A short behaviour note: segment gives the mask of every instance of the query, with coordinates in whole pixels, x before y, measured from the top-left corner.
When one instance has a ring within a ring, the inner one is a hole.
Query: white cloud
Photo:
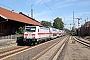
[[[84,6],[90,6],[90,0],[88,0],[80,2],[81,3],[77,5]]]
[[[76,17],[82,17],[82,18],[86,16],[88,16],[88,14],[90,14],[89,10],[88,12],[82,12],[77,14]]]
[[[52,1],[50,0],[37,0],[35,3],[35,5],[40,4],[44,3],[42,2],[44,1],[46,3]]]
[[[39,4],[37,3],[42,4],[42,0],[37,0],[35,3],[35,5]]]
[[[72,3],[78,0],[63,0],[65,1],[60,1],[58,4],[57,2],[57,6],[56,4],[57,8],[61,8],[70,6],[75,5]]]
[[[56,5],[65,4],[70,2],[74,2],[78,0],[64,0],[66,1],[61,1]]]
[[[50,16],[50,12],[46,10],[44,11],[43,11],[39,13],[35,13],[34,17],[36,17],[34,18],[39,21],[46,20],[44,21],[49,21],[53,18]]]
[[[68,2],[76,1],[78,0],[65,0]]]
[[[61,8],[71,6],[74,4],[68,4],[66,5],[62,5],[57,7],[57,8]]]

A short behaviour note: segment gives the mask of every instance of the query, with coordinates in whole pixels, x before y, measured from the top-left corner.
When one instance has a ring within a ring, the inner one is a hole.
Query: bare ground
[[[73,39],[71,38],[68,43],[66,47],[62,52],[62,55],[60,55],[58,60],[90,60],[90,49],[79,43],[75,41],[75,43],[71,43],[73,42]]]

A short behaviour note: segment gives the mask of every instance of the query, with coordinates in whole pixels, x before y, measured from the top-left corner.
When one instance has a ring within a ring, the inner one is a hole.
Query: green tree
[[[67,32],[65,33],[70,35],[70,30],[66,28],[63,29]]]
[[[44,26],[51,26],[51,22],[45,21],[41,21],[41,24]]]
[[[53,27],[59,29],[63,29],[64,27],[64,23],[62,22],[62,18],[56,17],[58,18],[54,19]]]
[[[23,34],[24,32],[24,28],[26,27],[21,27],[21,25],[15,33],[16,34]]]

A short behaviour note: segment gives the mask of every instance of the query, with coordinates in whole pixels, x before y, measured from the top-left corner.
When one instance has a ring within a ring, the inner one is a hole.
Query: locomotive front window
[[[35,32],[36,31],[36,27],[29,27],[24,30],[27,32]]]
[[[25,32],[29,32],[31,30],[29,29],[25,29]]]

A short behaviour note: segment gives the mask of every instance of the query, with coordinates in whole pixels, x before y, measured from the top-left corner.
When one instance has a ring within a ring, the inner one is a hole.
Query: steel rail
[[[1,59],[7,56],[21,51],[27,49],[31,47],[18,47],[13,49],[0,52],[0,59]]]
[[[90,43],[84,41],[75,37],[73,37],[75,41],[76,41],[88,47],[89,49],[90,47]]]
[[[90,44],[90,42],[83,39],[83,40],[77,37],[74,37],[77,39],[88,44]]]
[[[55,41],[56,40],[52,40],[41,44],[35,45],[37,46],[30,47],[24,50],[24,48],[22,51],[18,51],[14,53],[12,53],[9,55],[5,56],[2,58],[0,59],[3,60],[13,60],[11,59],[17,60],[19,56],[19,59],[23,60],[21,59],[25,60],[23,59],[28,60],[29,58],[30,53],[30,49],[32,51],[34,49],[38,47],[46,44],[47,43]],[[62,40],[61,38],[60,42]],[[27,55],[28,53],[29,55]],[[25,55],[26,55],[26,56],[25,57]],[[32,58],[33,58],[33,57],[32,56]]]
[[[57,60],[59,56],[64,48],[66,44],[67,42],[68,44],[68,40],[71,38],[70,37],[66,38],[66,39],[59,48],[54,55],[53,55],[51,60]]]
[[[68,37],[65,38],[61,41],[59,41],[54,44],[39,54],[31,59],[29,60],[40,60],[40,58],[43,56],[54,47],[58,45],[59,43],[59,48],[58,46],[57,50],[55,50],[53,54],[51,56],[47,57],[49,59],[47,60],[51,60],[56,59],[54,57],[57,53],[58,51],[63,49],[64,46],[68,39],[66,38]],[[44,60],[42,58],[41,60]],[[45,59],[47,58],[43,58]],[[62,46],[63,46],[63,47],[62,48]]]

